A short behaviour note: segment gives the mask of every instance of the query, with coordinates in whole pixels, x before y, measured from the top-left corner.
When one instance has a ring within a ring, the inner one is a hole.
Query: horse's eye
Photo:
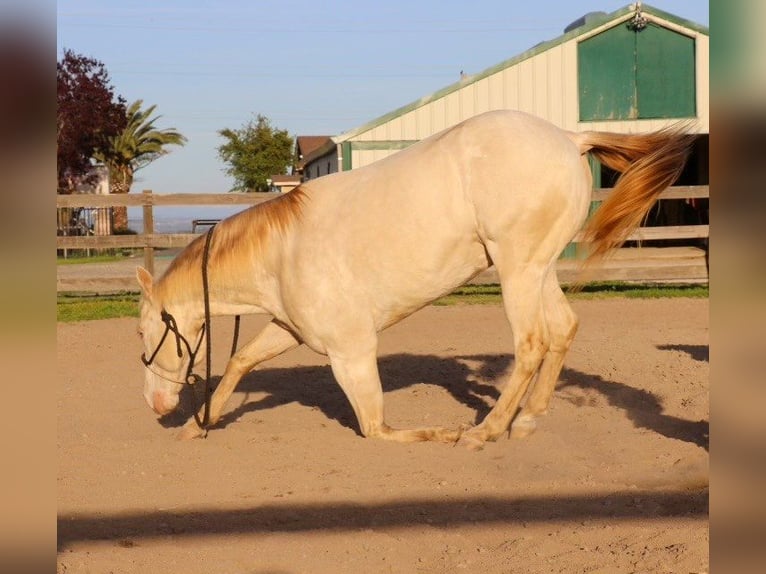
[[[143,339],[144,335],[144,332],[142,330],[138,330],[137,333],[140,338]]]

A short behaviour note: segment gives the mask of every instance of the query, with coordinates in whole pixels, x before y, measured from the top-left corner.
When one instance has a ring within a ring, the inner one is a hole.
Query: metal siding
[[[397,140],[404,139],[403,134],[403,117],[401,116],[388,123],[389,127],[388,132],[386,139],[391,140]]]
[[[355,140],[362,141],[367,141],[374,140],[377,135],[383,132],[383,126],[379,126],[375,128],[356,137]]]
[[[505,108],[504,75],[501,73],[491,75],[487,80],[488,104],[488,109],[494,110]]]
[[[518,91],[519,87],[518,76],[518,68],[515,66],[503,71],[505,91],[505,106],[509,109],[518,109],[519,105],[519,100]]]
[[[400,139],[404,139],[408,140],[413,139],[418,139],[418,117],[420,113],[420,110],[415,110],[402,116],[402,135]]]
[[[534,86],[533,96],[534,102],[534,114],[539,117],[549,120],[549,112],[548,99],[549,95],[548,76],[548,72],[550,52],[545,52],[537,57],[530,59],[533,64]]]
[[[447,128],[457,123],[461,120],[460,111],[460,105],[461,91],[450,93],[445,99],[445,103],[446,107],[445,112],[445,120]]]
[[[636,34],[637,39],[636,60],[636,80],[639,117],[646,118],[693,117],[695,113],[695,52],[693,39],[650,23],[646,28]]]
[[[475,96],[475,84],[471,84],[459,90],[460,97],[459,122],[466,118],[476,115]]]
[[[635,72],[635,33],[623,25],[618,25],[579,43],[578,49],[578,65],[580,121],[597,120],[616,120],[633,119],[637,118]]]
[[[534,66],[531,61],[525,60],[519,64],[518,75],[518,109],[525,112],[533,114],[535,109],[534,88]]]
[[[482,113],[490,110],[490,99],[489,78],[483,78],[475,84],[475,92],[476,96],[475,100],[477,113]]]
[[[428,106],[432,111],[431,115],[432,121],[432,133],[437,133],[447,128],[446,119],[446,98],[440,98]]]
[[[562,46],[562,63],[565,79],[562,85],[563,91],[561,98],[561,104],[563,108],[563,119],[561,127],[573,131],[577,129],[579,117],[579,107],[577,85],[577,41],[570,41]]]
[[[560,49],[552,50],[548,53],[547,70],[546,118],[557,126],[562,126],[564,121],[563,114],[563,108],[564,84],[565,80],[563,66],[563,55]]]
[[[423,106],[419,111],[417,121],[417,137],[414,139],[422,139],[433,133],[433,115],[431,106]]]

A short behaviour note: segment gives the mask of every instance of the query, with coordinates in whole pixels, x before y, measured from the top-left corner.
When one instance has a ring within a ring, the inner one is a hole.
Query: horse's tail
[[[583,239],[591,244],[589,259],[601,257],[610,250],[621,245],[632,231],[637,228],[662,191],[675,182],[684,166],[695,136],[689,133],[687,124],[679,124],[656,132],[643,134],[623,134],[600,132],[584,132],[570,135],[583,153],[590,152],[606,166],[621,173],[613,190],[583,229]]]

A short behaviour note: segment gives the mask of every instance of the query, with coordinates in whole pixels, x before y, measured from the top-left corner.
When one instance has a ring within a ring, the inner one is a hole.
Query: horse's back
[[[281,283],[289,308],[320,329],[321,317],[332,318],[333,330],[344,320],[354,323],[368,319],[371,328],[381,329],[458,286],[491,265],[485,243],[502,237],[518,238],[518,232],[530,228],[537,234],[578,212],[577,201],[567,196],[572,169],[582,170],[578,151],[562,130],[526,114],[505,111],[486,113],[428,138],[396,154],[362,168],[319,178],[302,185],[306,198],[300,225],[296,225],[284,255]],[[322,304],[306,306],[307,297]]]

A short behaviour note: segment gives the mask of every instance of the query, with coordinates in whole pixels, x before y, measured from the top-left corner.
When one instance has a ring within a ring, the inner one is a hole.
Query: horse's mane
[[[276,234],[281,235],[299,218],[307,194],[299,187],[288,193],[252,207],[223,220],[214,227],[208,257],[208,268],[226,266],[233,261],[261,253]],[[169,289],[177,290],[186,288],[191,291],[200,283],[202,260],[206,237],[205,233],[192,241],[172,262],[156,286],[159,295]]]

